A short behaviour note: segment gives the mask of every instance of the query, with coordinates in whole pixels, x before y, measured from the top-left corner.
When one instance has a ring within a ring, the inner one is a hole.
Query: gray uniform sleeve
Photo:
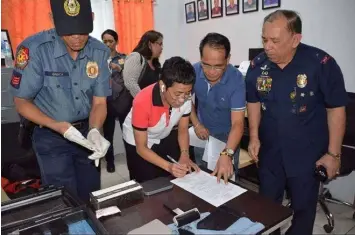
[[[140,76],[142,70],[141,59],[140,54],[135,52],[128,56],[125,62],[123,73],[123,78],[125,87],[127,88],[133,97],[135,97],[140,91],[141,90],[138,84],[138,80]]]

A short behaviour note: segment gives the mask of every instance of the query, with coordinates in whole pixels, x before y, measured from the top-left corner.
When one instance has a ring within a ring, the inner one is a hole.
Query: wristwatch
[[[332,153],[328,151],[327,154],[328,155],[340,161],[341,157],[341,153],[337,154]]]
[[[232,159],[233,159],[234,151],[234,150],[229,148],[225,148],[220,154],[221,155],[226,155]]]

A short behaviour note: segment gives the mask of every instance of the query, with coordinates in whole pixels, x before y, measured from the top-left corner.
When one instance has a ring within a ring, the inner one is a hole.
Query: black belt
[[[88,123],[89,119],[84,119],[82,120],[81,120],[71,123],[72,126],[78,129],[82,128],[88,125]]]
[[[87,126],[88,124],[89,119],[82,119],[84,120],[79,120],[75,122],[71,123],[72,126],[78,129],[82,128]],[[45,128],[47,127],[39,126],[41,128]]]

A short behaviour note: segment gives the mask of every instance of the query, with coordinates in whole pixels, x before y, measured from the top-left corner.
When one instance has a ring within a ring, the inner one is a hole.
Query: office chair
[[[354,205],[347,202],[346,202],[333,198],[329,190],[330,189],[324,188],[324,183],[321,183],[319,196],[318,201],[321,207],[327,218],[328,222],[329,223],[323,226],[325,232],[329,233],[333,231],[334,227],[334,216],[329,210],[327,206],[326,202],[334,203],[347,206],[354,208]],[[342,149],[341,166],[338,177],[343,177],[349,175],[354,169],[355,171],[355,146],[351,146],[343,145]],[[353,218],[355,221],[355,211],[353,214]]]

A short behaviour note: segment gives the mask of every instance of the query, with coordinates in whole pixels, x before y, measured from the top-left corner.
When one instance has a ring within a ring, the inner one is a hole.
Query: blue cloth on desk
[[[69,234],[84,234],[88,235],[90,234],[95,235],[95,233],[92,228],[86,220],[82,220],[77,222],[69,224],[68,226],[69,230]]]
[[[197,229],[197,223],[201,220],[208,216],[211,213],[207,212],[201,214],[201,218],[191,223],[181,227],[180,228],[191,232],[195,234],[221,234],[225,235],[242,234],[255,234],[259,232],[263,229],[265,228],[263,224],[257,222],[253,222],[249,219],[245,217],[243,217],[239,219],[233,224],[224,231],[207,230],[201,229]],[[172,231],[175,235],[179,234],[178,229],[175,224],[171,224],[167,226],[172,230]]]
[[[82,220],[80,221],[68,224],[68,235],[95,235],[95,233],[92,228],[86,220]],[[44,230],[44,235],[50,235],[52,234],[51,231],[47,231],[49,230],[45,231]]]

